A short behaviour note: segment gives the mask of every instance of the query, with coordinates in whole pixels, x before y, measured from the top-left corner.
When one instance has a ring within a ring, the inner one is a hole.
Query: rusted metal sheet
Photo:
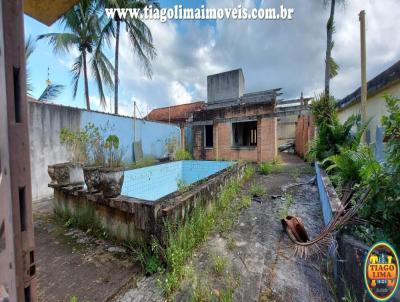
[[[5,291],[11,301],[36,301],[35,262],[31,197],[30,165],[27,108],[24,45],[23,13],[21,0],[1,1],[1,22],[2,32],[0,36],[1,41],[1,74],[0,115],[0,136],[1,168],[0,181],[1,203],[0,225],[4,225],[0,255],[0,293]]]

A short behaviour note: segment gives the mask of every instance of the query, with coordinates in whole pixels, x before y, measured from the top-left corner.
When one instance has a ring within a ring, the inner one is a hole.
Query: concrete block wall
[[[178,145],[180,144],[180,130],[178,126],[162,123],[146,121],[129,117],[92,111],[53,104],[39,102],[30,100],[29,105],[29,125],[30,147],[32,182],[32,199],[36,201],[52,196],[52,189],[46,185],[51,182],[47,172],[48,165],[70,161],[70,153],[60,142],[59,136],[62,128],[68,128],[74,130],[82,128],[90,122],[94,123],[97,127],[104,127],[108,125],[110,133],[118,135],[121,147],[125,150],[124,161],[131,162],[133,158],[133,141],[141,143],[143,156],[149,156],[157,158],[161,158],[167,156],[167,151],[165,147],[166,140],[170,137],[176,137]],[[135,122],[135,135],[133,134],[134,124]]]
[[[243,74],[242,69],[234,70],[207,76],[207,99],[208,103],[224,100],[242,97],[244,93],[244,78]]]

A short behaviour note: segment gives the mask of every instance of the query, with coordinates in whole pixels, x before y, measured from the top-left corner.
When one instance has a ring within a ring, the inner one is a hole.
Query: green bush
[[[266,194],[266,190],[259,185],[253,183],[249,190],[249,193],[254,197],[261,197],[265,195]]]
[[[191,160],[193,159],[191,153],[187,151],[184,149],[178,149],[180,150],[176,151],[175,158],[175,160],[179,161],[182,160]]]
[[[328,97],[322,95],[311,103],[311,108],[317,129],[317,133],[316,135],[310,144],[308,152],[306,156],[308,160],[323,160],[328,157],[334,155],[339,154],[341,148],[345,148],[356,149],[360,143],[361,138],[369,123],[362,124],[360,115],[351,115],[342,125],[337,117],[337,110],[335,106],[335,99],[332,97]],[[353,135],[352,128],[357,125],[357,131]]]
[[[281,171],[281,167],[277,164],[275,164],[271,161],[266,161],[259,164],[259,172],[262,174],[266,175],[277,172]]]

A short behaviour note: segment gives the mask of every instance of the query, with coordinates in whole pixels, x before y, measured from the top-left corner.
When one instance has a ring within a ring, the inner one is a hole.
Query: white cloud
[[[187,21],[179,23],[172,22],[162,23],[154,21],[148,23],[152,32],[158,55],[153,62],[153,76],[151,80],[146,77],[136,55],[131,51],[125,31],[121,30],[120,61],[120,108],[126,108],[132,111],[132,100],[139,100],[144,112],[148,109],[182,103],[206,98],[206,75],[241,67],[245,75],[247,92],[279,87],[283,88],[284,98],[298,97],[303,90],[306,95],[313,95],[323,90],[324,76],[324,64],[326,37],[326,23],[329,12],[328,8],[324,8],[321,1],[292,0],[283,2],[286,6],[295,8],[294,20],[288,21],[239,21],[227,20],[217,21],[215,26],[210,23],[204,23]],[[351,0],[344,7],[338,6],[336,12],[336,32],[334,36],[335,44],[333,56],[341,68],[337,77],[332,80],[332,92],[338,97],[342,97],[350,93],[359,86],[359,27],[358,14],[361,9],[367,9],[368,78],[373,77],[400,58],[400,41],[397,36],[397,29],[400,25],[398,14],[398,0]],[[224,1],[208,0],[206,5],[216,7],[229,7],[239,3],[247,7],[255,7],[255,0]],[[261,7],[278,7],[282,4],[281,0],[262,0]]]

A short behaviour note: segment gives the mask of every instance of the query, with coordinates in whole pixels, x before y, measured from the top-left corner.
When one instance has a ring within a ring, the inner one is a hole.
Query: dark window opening
[[[26,231],[27,229],[27,221],[26,214],[27,216],[26,209],[25,188],[26,187],[19,187],[19,193],[20,219],[21,231]]]
[[[213,148],[213,125],[205,125],[205,129],[204,131],[205,137],[204,142],[205,140],[205,147],[208,148]]]
[[[233,147],[248,147],[257,146],[257,121],[253,121],[249,122],[242,122],[232,123],[233,145]]]

